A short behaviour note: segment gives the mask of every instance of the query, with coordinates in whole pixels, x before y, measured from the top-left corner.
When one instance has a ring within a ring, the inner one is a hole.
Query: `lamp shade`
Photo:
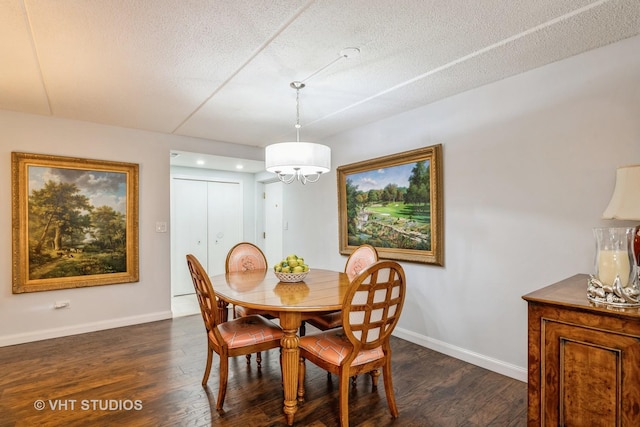
[[[640,220],[640,164],[618,167],[616,174],[616,181],[613,194],[609,204],[603,214],[603,219],[634,220]]]
[[[265,150],[265,165],[267,171],[281,175],[313,175],[326,173],[330,171],[331,163],[331,151],[329,147],[324,145],[306,142],[284,142],[268,145]]]

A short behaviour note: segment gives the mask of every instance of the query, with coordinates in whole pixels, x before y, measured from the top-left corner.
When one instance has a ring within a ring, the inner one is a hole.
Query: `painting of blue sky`
[[[414,162],[395,166],[351,174],[348,175],[348,179],[361,191],[366,192],[373,189],[378,190],[384,189],[388,184],[394,184],[400,187],[409,187],[409,178],[416,163]],[[425,166],[429,167],[429,161],[425,161]]]

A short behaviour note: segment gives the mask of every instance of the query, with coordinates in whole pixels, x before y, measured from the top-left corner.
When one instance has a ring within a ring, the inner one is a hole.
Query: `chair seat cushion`
[[[315,355],[325,361],[334,365],[340,365],[342,361],[353,349],[352,345],[345,335],[343,329],[339,328],[315,334],[308,335],[300,338],[299,343],[299,347],[305,351]],[[381,346],[373,349],[360,351],[354,360],[351,366],[356,366],[376,360],[385,357]]]
[[[280,327],[274,323],[258,315],[252,315],[227,321],[219,324],[218,329],[221,334],[223,339],[227,344],[228,348],[235,348],[242,347],[282,338],[283,333]],[[209,335],[215,343],[215,336],[211,331]]]
[[[334,312],[325,313],[319,314],[315,314],[311,315],[305,319],[305,322],[323,331],[343,326],[342,325],[342,311],[336,311]]]

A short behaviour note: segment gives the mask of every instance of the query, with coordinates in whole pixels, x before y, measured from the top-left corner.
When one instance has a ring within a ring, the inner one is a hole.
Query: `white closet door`
[[[225,270],[225,262],[228,251],[236,244],[243,241],[243,195],[242,184],[235,182],[208,182],[208,236],[209,248],[208,271],[209,275],[223,274]]]
[[[172,232],[172,292],[173,296],[194,293],[194,289],[186,262],[186,254],[190,253],[196,256],[206,269],[208,259],[207,236],[207,181],[202,181],[179,179],[172,179],[172,203],[173,212],[171,228]]]

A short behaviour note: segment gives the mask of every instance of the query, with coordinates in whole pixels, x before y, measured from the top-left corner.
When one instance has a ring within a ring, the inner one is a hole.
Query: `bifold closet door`
[[[225,263],[228,252],[233,246],[243,240],[243,205],[242,184],[233,182],[208,182],[208,252],[209,256],[208,263],[208,273],[212,275],[223,274],[225,270]]]
[[[242,184],[235,182],[223,182],[175,178],[172,181],[172,202],[173,206],[172,219],[172,292],[174,296],[194,293],[193,285],[186,264],[186,254],[191,253],[197,257],[211,276],[223,273],[227,253],[232,246],[243,240],[243,205]]]
[[[172,227],[171,231],[172,239],[172,292],[174,296],[194,293],[194,289],[186,263],[186,254],[192,253],[206,266],[208,255],[207,226],[208,220],[207,181],[202,181],[182,179],[173,179],[171,196],[173,207]]]

